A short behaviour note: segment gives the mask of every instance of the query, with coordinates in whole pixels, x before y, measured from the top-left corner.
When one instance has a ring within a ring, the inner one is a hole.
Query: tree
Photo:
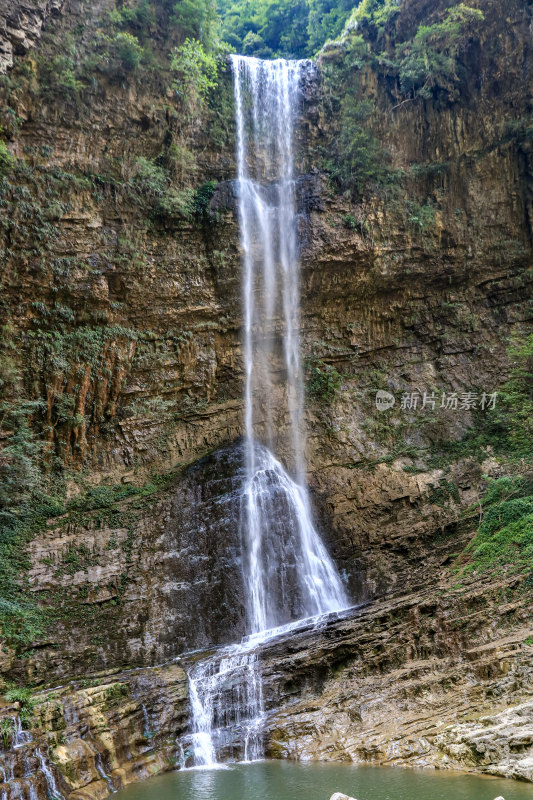
[[[207,51],[202,43],[194,39],[187,39],[182,45],[175,48],[171,54],[171,67],[175,74],[174,87],[176,91],[182,99],[186,108],[191,116],[197,114],[205,104],[210,91],[216,87],[217,83],[218,65],[215,56]]]
[[[310,55],[320,49],[326,41],[337,38],[342,32],[345,24],[353,9],[353,0],[309,0],[309,9],[307,30],[308,40],[307,49]]]
[[[207,49],[211,49],[217,37],[218,19],[216,4],[215,0],[182,0],[174,5],[171,21],[179,30],[183,39],[194,39],[202,43]]]
[[[412,42],[402,43],[397,49],[401,56],[398,62],[400,85],[403,92],[412,96],[430,97],[434,89],[442,89],[447,91],[452,100],[457,96],[456,85],[459,81],[459,55],[467,46],[479,23],[485,19],[481,10],[468,7],[463,3],[449,9],[442,21],[431,25],[420,25]]]

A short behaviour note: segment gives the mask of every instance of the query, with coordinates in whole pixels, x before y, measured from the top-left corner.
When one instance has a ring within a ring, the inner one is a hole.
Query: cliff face
[[[24,55],[38,44],[44,24],[49,16],[59,14],[63,5],[63,0],[40,0],[25,2],[9,2],[9,0],[4,0],[0,5],[0,73],[5,74],[9,68],[13,67],[14,56]]]
[[[235,212],[231,76],[224,72],[212,107],[190,112],[170,88],[173,78],[161,57],[173,45],[154,21],[155,63],[130,74],[102,36],[112,4],[66,0],[59,16],[48,16],[58,5],[11,3],[3,48],[4,63],[31,47],[2,81],[2,125],[13,163],[2,166],[2,408],[2,467],[20,463],[13,448],[27,425],[42,447],[36,456],[25,443],[24,457],[38,458],[46,483],[34,491],[57,489],[63,504],[40,506],[18,543],[28,557],[15,565],[25,590],[45,612],[36,629],[10,621],[0,666],[5,679],[40,685],[118,667],[155,665],[192,647],[230,641],[242,633],[236,488],[241,467],[238,442],[243,432],[239,238]],[[509,373],[508,339],[531,323],[532,184],[531,140],[524,132],[531,113],[530,7],[518,2],[500,4],[482,1],[485,23],[465,52],[459,97],[401,98],[393,69],[376,59],[354,58],[348,41],[324,50],[319,83],[308,85],[302,123],[300,201],[302,337],[309,389],[307,412],[309,481],[323,534],[356,601],[426,589],[426,603],[455,581],[449,566],[470,540],[477,525],[485,477],[504,473],[492,444],[470,435],[485,430],[488,417],[480,398],[499,390]],[[343,124],[339,98],[343,92],[372,103],[364,121],[382,149],[373,155],[403,179],[369,195],[339,191],[327,162]],[[391,731],[372,732],[368,751],[357,723],[350,741],[308,746],[303,726],[329,727],[329,710],[310,711],[305,704],[278,719],[272,729],[272,753],[387,759]],[[440,649],[406,649],[401,663],[379,667],[395,683],[401,670],[426,675],[434,657],[444,659],[474,645],[467,628],[459,643],[435,627]],[[506,624],[515,642],[524,641],[524,611],[531,598],[531,582],[518,575],[513,609],[484,634],[483,646],[503,640]],[[361,690],[345,652],[342,681],[325,662],[338,720],[351,715],[348,698]],[[404,4],[394,24],[398,42],[411,38],[429,11],[415,1]],[[374,640],[376,648],[395,648],[402,638],[395,629]],[[505,664],[522,671],[522,651],[505,644]],[[374,400],[379,389],[395,395],[395,406],[380,412]],[[498,596],[489,592],[479,620],[489,624]],[[502,682],[502,707],[525,700]],[[417,395],[417,408],[402,408],[402,397]],[[165,168],[169,183],[162,187],[153,166]],[[446,747],[463,764],[450,734]],[[438,714],[450,700],[439,689]],[[416,738],[427,741],[428,731],[417,723]],[[400,703],[391,693],[383,714]],[[46,69],[60,52],[68,61]],[[286,431],[277,419],[281,452]],[[464,404],[467,393],[475,395],[475,409]],[[41,23],[46,17],[45,34],[37,47]],[[488,688],[482,709],[492,709]],[[473,691],[464,715],[478,698]],[[378,691],[372,678],[364,691]]]

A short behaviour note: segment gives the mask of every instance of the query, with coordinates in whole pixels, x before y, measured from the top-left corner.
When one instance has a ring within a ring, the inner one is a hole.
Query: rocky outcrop
[[[102,800],[112,792],[129,784],[174,768],[180,763],[180,752],[177,739],[186,725],[188,716],[188,690],[185,672],[176,664],[149,670],[130,671],[84,680],[37,694],[33,702],[33,715],[30,721],[31,732],[17,738],[11,732],[4,736],[5,751],[0,751],[0,770],[3,774],[0,792],[7,800],[23,797],[68,797],[72,800]],[[10,729],[9,721],[13,720],[12,732],[16,729],[17,711],[9,708],[0,710],[0,722],[6,722],[1,731]]]
[[[265,696],[272,713],[266,724],[267,749],[270,756],[380,764],[459,768],[528,779],[531,742],[531,620],[521,599],[524,583],[475,584],[456,590],[444,584],[433,590],[370,605],[338,621],[331,621],[319,631],[302,631],[265,649],[261,656]],[[509,598],[498,608],[493,604],[496,596]]]
[[[510,778],[533,782],[533,700],[513,707],[500,713],[480,717],[478,721],[454,726],[437,737],[436,742],[439,749],[455,761],[466,767],[475,767],[479,771]]]
[[[40,648],[21,664],[10,658],[20,681],[39,680],[46,674],[63,678],[89,671],[98,671],[118,665],[158,664],[189,649],[232,642],[244,635],[244,600],[239,519],[243,464],[242,448],[238,445],[219,450],[180,473],[160,491],[142,498],[133,498],[80,515],[75,509],[58,521],[50,520],[47,530],[29,545],[33,565],[28,574],[29,586],[37,602],[46,602],[50,595],[59,593],[70,610],[58,610],[59,624],[50,630]],[[9,655],[0,656],[7,671]]]
[[[23,55],[36,46],[41,36],[43,25],[48,17],[52,15],[59,15],[65,0],[3,0],[0,4],[0,74],[5,73],[13,64],[13,57]]]
[[[263,734],[268,756],[466,770],[531,780],[532,632],[529,610],[532,595],[526,577],[483,582],[475,581],[457,588],[443,572],[437,587],[365,605],[295,630],[259,647],[257,665],[261,673],[266,714]],[[179,661],[158,668],[107,672],[34,694],[35,706],[29,720],[31,740],[0,754],[5,781],[0,787],[10,800],[29,790],[29,781],[40,799],[45,797],[47,780],[72,800],[102,800],[111,790],[186,763],[187,754],[180,745],[180,735],[190,733],[186,672],[203,654],[198,651],[183,655]],[[17,707],[0,708],[0,718],[15,718]],[[227,697],[234,697],[233,677],[228,673]]]
[[[338,793],[335,793],[331,796],[330,800],[355,800],[355,798],[351,798],[348,796],[344,794],[340,793],[336,792]]]

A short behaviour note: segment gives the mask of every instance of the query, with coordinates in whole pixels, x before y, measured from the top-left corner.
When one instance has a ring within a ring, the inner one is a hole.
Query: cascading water
[[[236,737],[247,761],[262,755],[260,728],[264,709],[256,646],[305,619],[341,610],[349,605],[341,580],[314,525],[305,477],[303,418],[304,398],[299,341],[300,314],[296,187],[293,150],[295,122],[300,104],[302,76],[314,67],[310,61],[266,61],[232,55],[236,113],[240,229],[243,258],[244,355],[245,367],[245,477],[241,505],[241,523],[248,637],[242,643],[221,649],[215,656],[196,663],[189,673],[191,701],[193,765],[210,766],[216,763],[217,752],[230,752]],[[292,475],[285,470],[275,453],[277,440],[281,438]]]
[[[59,791],[56,784],[54,776],[43,754],[38,747],[35,752],[35,753],[39,760],[41,769],[45,777],[48,795],[53,800],[63,800],[63,796]]]
[[[30,742],[31,742],[31,734],[27,731],[23,730],[22,726],[22,722],[19,716],[12,717],[13,725],[13,749],[17,749]]]

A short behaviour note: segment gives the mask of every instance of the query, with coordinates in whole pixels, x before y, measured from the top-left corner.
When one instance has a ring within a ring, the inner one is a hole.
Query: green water
[[[492,800],[501,795],[507,800],[533,800],[533,785],[511,781],[427,770],[412,770],[396,768],[358,767],[352,765],[322,764],[303,765],[292,762],[267,762],[244,765],[237,765],[226,769],[178,771],[150,779],[143,783],[130,786],[116,795],[116,800],[328,800],[334,792],[340,791],[360,800]]]

